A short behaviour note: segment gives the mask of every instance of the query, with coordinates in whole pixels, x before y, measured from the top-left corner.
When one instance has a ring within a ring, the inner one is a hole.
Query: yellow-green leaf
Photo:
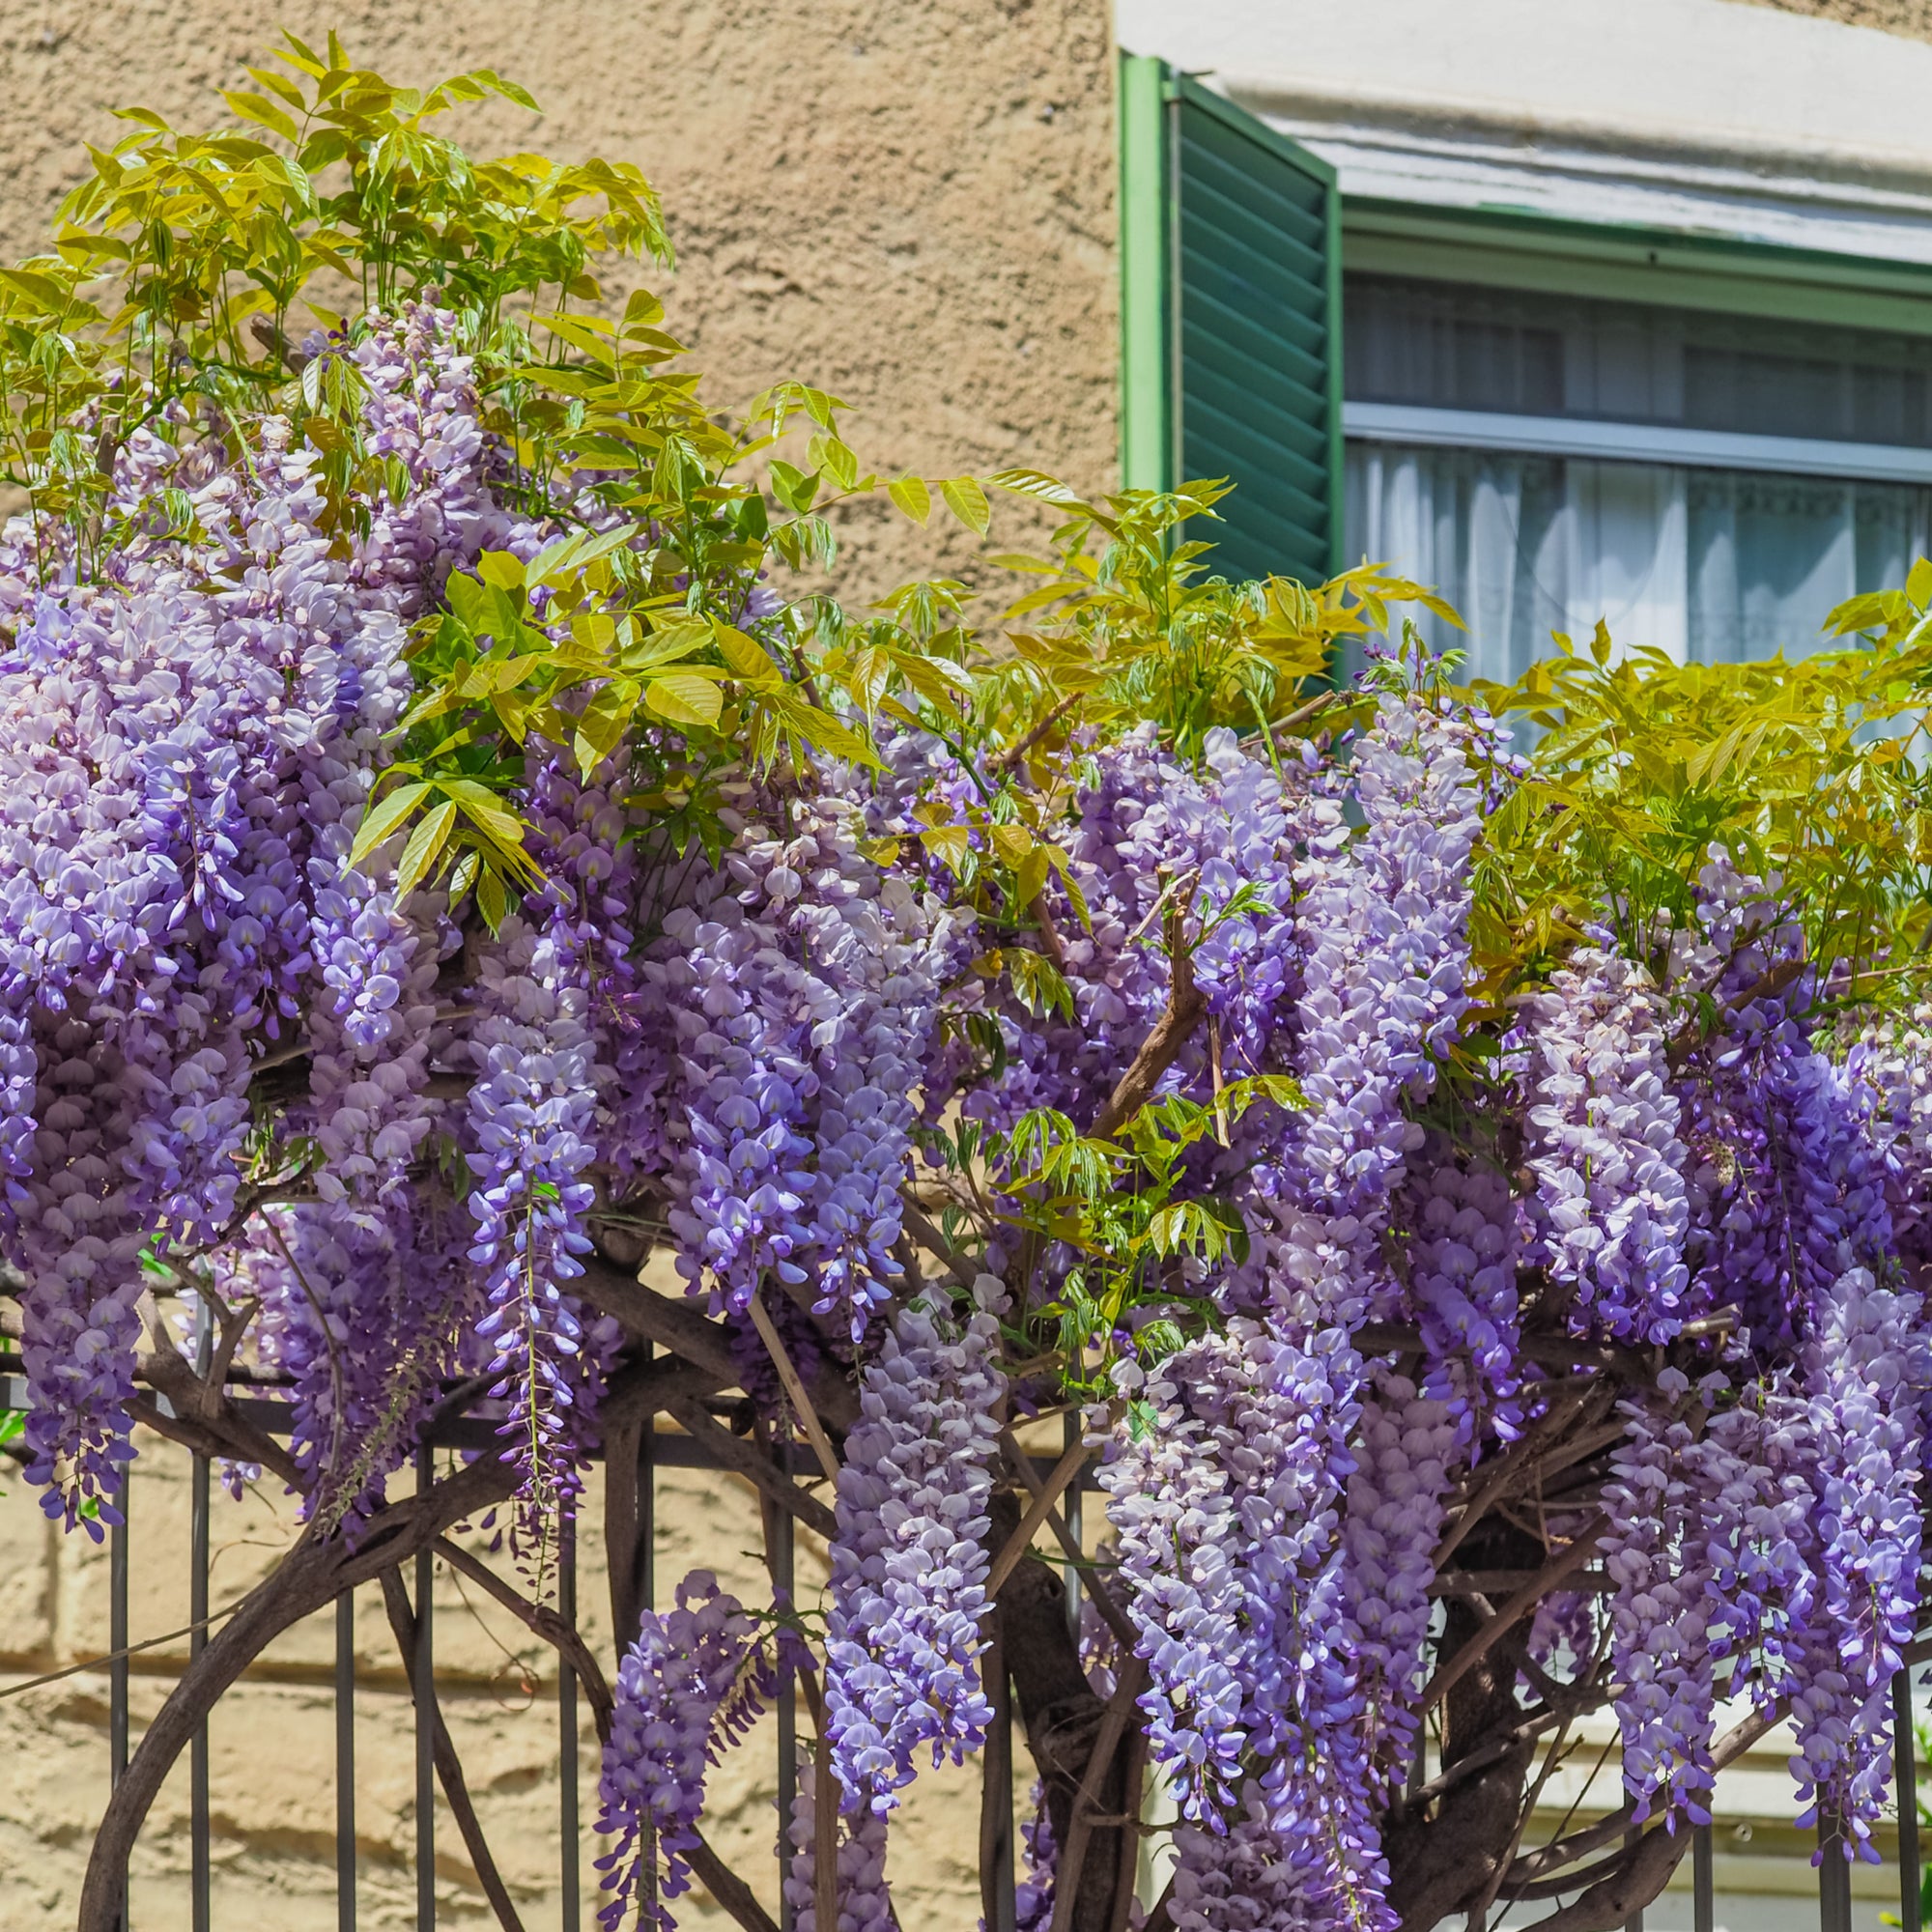
[[[919,835],[922,842],[933,857],[956,874],[963,871],[970,847],[970,831],[964,826],[953,825],[928,829]]]
[[[1031,832],[1023,826],[1015,823],[1005,823],[993,826],[991,834],[993,846],[999,857],[1009,866],[1018,867],[1036,850],[1036,841]]]
[[[720,621],[713,625],[714,639],[734,675],[753,691],[764,692],[782,689],[784,682],[781,672],[763,647],[745,633]]]
[[[487,866],[480,870],[476,886],[477,906],[491,931],[496,932],[501,925],[511,910],[511,896],[503,881],[495,868]]]
[[[915,475],[906,475],[889,484],[888,493],[892,500],[908,518],[922,526],[925,525],[930,515],[931,501],[929,490],[923,479]]]
[[[356,865],[388,838],[432,788],[427,782],[417,782],[403,786],[392,792],[365,815],[351,849],[350,865]]]
[[[697,671],[675,671],[653,678],[644,691],[644,702],[651,711],[676,724],[709,727],[717,724],[722,708],[722,695],[715,680]]]
[[[940,487],[942,497],[956,517],[980,536],[986,535],[990,522],[990,508],[983,490],[976,478],[969,475],[942,481]]]
[[[292,142],[299,140],[299,128],[288,113],[262,95],[250,92],[224,91],[223,98],[231,108],[244,120],[269,128]]]
[[[484,582],[506,591],[521,590],[526,582],[525,565],[512,553],[499,551],[484,553],[476,566],[477,574]]]
[[[430,870],[442,850],[456,818],[456,805],[446,801],[425,816],[412,832],[405,847],[397,871],[396,892],[399,898],[413,891]]]
[[[615,678],[594,693],[578,717],[574,746],[581,769],[586,778],[614,752],[632,723],[639,694],[637,683]]]
[[[462,778],[443,778],[438,781],[440,789],[456,801],[467,816],[497,841],[512,848],[522,848],[525,830],[523,823],[497,796],[475,780]]]

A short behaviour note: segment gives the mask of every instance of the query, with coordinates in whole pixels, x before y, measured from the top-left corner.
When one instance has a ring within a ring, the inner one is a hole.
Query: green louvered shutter
[[[1121,92],[1123,352],[1122,469],[1127,487],[1164,488],[1185,479],[1228,476],[1237,487],[1220,507],[1222,526],[1195,526],[1219,546],[1211,562],[1231,576],[1289,575],[1313,583],[1340,567],[1341,451],[1339,200],[1331,168],[1253,117],[1154,59],[1123,56]]]

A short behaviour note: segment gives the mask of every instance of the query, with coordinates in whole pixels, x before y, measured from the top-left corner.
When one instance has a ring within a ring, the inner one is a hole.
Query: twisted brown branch
[[[609,1743],[613,1707],[611,1690],[600,1663],[573,1624],[548,1605],[529,1602],[480,1560],[445,1537],[438,1537],[433,1545],[437,1554],[477,1584],[544,1641],[550,1644],[576,1674],[590,1705],[600,1743]]]
[[[1172,974],[1168,1001],[1162,1014],[1088,1130],[1094,1139],[1109,1139],[1139,1113],[1206,1013],[1207,1002],[1194,980],[1191,958],[1184,937],[1185,909],[1179,894],[1164,913],[1164,930]]]

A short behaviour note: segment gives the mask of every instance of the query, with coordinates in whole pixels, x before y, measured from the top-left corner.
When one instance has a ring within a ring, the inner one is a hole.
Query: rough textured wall
[[[786,375],[815,382],[855,406],[856,446],[880,470],[952,474],[1023,460],[1058,469],[1086,490],[1112,485],[1116,454],[1112,78],[1107,0],[18,0],[0,11],[0,254],[13,259],[37,245],[60,198],[87,167],[83,142],[111,142],[110,106],[131,100],[201,125],[285,25],[312,42],[336,26],[354,59],[412,84],[484,66],[526,83],[546,111],[536,119],[500,103],[463,111],[444,124],[481,151],[534,148],[571,158],[598,153],[636,159],[662,190],[681,265],[665,292],[672,324],[727,405]],[[937,543],[882,512],[854,518],[847,555],[867,587],[966,562],[971,549],[953,529]]]
[[[0,1924],[9,1932],[71,1932],[91,1833],[108,1790],[107,1682],[100,1668],[32,1682],[107,1651],[107,1552],[44,1523],[32,1494],[11,1480],[0,1496]],[[335,1932],[334,1617],[327,1611],[291,1630],[218,1705],[210,1728],[214,1923],[271,1932]],[[560,1924],[559,1724],[554,1655],[465,1577],[438,1564],[435,1640],[440,1701],[493,1852],[529,1932]],[[356,1805],[358,1923],[374,1932],[414,1926],[412,1712],[379,1590],[357,1592]],[[922,1777],[895,1831],[889,1874],[905,1932],[970,1926],[978,1915],[978,1800],[968,1774],[948,1770]],[[658,1606],[668,1607],[678,1578],[702,1566],[754,1607],[769,1602],[755,1500],[738,1479],[668,1469],[659,1475]],[[143,1432],[130,1510],[130,1634],[141,1645],[188,1624],[188,1457]],[[712,1775],[704,1831],[777,1915],[775,1727],[769,1717]],[[152,1813],[132,1861],[132,1922],[139,1932],[188,1932],[188,1762],[184,1754]],[[217,1612],[264,1576],[295,1531],[289,1501],[271,1478],[234,1503],[217,1492],[212,1518],[211,1606]],[[438,1802],[439,1923],[458,1932],[496,1925],[446,1805]],[[582,1827],[579,1860],[585,1932],[598,1902],[595,1732],[579,1698]],[[130,1701],[135,1740],[171,1687],[187,1650],[178,1635],[132,1659]],[[590,1542],[579,1574],[581,1621],[594,1651],[609,1658],[608,1580]],[[827,1575],[823,1544],[801,1529],[795,1558],[801,1603],[810,1607]],[[681,1932],[728,1932],[732,1922],[699,1890],[676,1907]],[[602,1493],[594,1474],[583,1520],[598,1521]],[[1021,1746],[1020,1798],[1031,1777]]]
[[[539,121],[498,105],[448,124],[480,152],[524,148],[635,158],[662,189],[681,262],[662,288],[676,327],[725,405],[790,374],[820,384],[855,406],[854,442],[879,469],[945,475],[1028,460],[1090,489],[1112,485],[1116,451],[1111,64],[1105,0],[466,0],[464,5],[301,0],[19,0],[0,11],[0,257],[32,252],[86,163],[83,142],[111,143],[110,106],[135,100],[185,123],[204,121],[284,24],[315,40],[335,25],[356,60],[412,84],[482,65],[526,83],[546,109]],[[296,1633],[223,1705],[213,1729],[217,1922],[301,1932],[332,1926],[333,1750],[327,1687],[330,1629],[325,1620]],[[530,1926],[556,1924],[554,1682],[518,1626],[463,1597],[447,1575],[439,1581],[450,1722]],[[0,1926],[41,1932],[71,1925],[88,1833],[105,1794],[105,1677],[91,1671],[0,1702]],[[59,1539],[15,1481],[0,1500],[0,1690],[105,1649],[105,1559],[81,1539]],[[411,1924],[410,1710],[373,1591],[358,1619],[363,1924]],[[975,1920],[977,1808],[946,1774],[924,1779],[893,1863],[907,1932]],[[672,1475],[664,1490],[659,1601],[693,1562],[709,1563],[752,1596],[755,1513],[727,1485]],[[164,1452],[144,1465],[138,1497],[136,1636],[186,1622],[184,1460]],[[973,575],[973,545],[953,526],[934,536],[863,511],[848,524],[846,582],[872,591],[935,568]],[[187,1926],[185,1768],[172,1783],[136,1861],[136,1919],[144,1932]],[[757,1745],[735,1757],[715,1797],[719,1849],[749,1856],[771,1905],[769,1750]],[[267,1497],[217,1513],[216,1603],[250,1579],[290,1531]],[[445,1814],[439,1857],[447,1924],[482,1925],[488,1918]],[[164,1696],[180,1646],[145,1653],[135,1673],[135,1723]],[[724,1922],[701,1897],[683,1918],[692,1928]],[[603,1582],[587,1563],[583,1600],[601,1605]],[[588,1816],[595,1758],[584,1752]]]
[[[1791,13],[1871,28],[1922,40],[1932,40],[1932,0],[1744,0],[1744,4],[1761,5]]]

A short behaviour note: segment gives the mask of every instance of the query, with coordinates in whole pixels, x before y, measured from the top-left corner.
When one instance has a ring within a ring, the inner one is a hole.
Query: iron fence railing
[[[413,1593],[401,1604],[412,1634],[407,1672],[414,1709],[413,1866],[416,1932],[436,1932],[438,1698],[415,1695],[415,1686],[436,1684],[435,1550],[426,1543],[413,1558]],[[355,1763],[356,1647],[353,1588],[335,1598],[331,1691],[335,1753],[334,1859],[338,1932],[356,1932],[358,1885]],[[129,1507],[109,1532],[108,1654],[53,1674],[105,1667],[108,1680],[109,1790],[128,1771],[130,1746],[129,1658],[138,1651],[181,1637],[182,1632],[133,1644],[129,1630],[130,1564],[138,1524]],[[559,1651],[557,1684],[559,1932],[583,1932],[578,1675]],[[1904,1932],[1922,1932],[1911,1671],[1902,1669],[1892,1683],[1895,1789],[1899,1793],[1897,1843],[1898,1921]],[[657,1475],[664,1468],[722,1470],[727,1466],[690,1435],[645,1428],[638,1440],[638,1602],[652,1605]],[[191,1740],[189,1758],[190,1922],[193,1932],[214,1932],[209,1737],[205,1721]],[[212,1465],[208,1456],[191,1451],[188,1654],[198,1657],[222,1613],[210,1607]],[[789,1818],[795,1798],[799,1740],[796,1684],[785,1670],[775,1696],[777,1816]],[[1819,1932],[1854,1932],[1851,1868],[1828,1832],[1818,1866]],[[985,1932],[1016,1932],[1014,1848],[1009,1829],[980,1848],[993,1913]],[[432,1483],[435,1452],[495,1447],[496,1424],[460,1414],[442,1419],[418,1448],[414,1471],[419,1487]],[[1716,1932],[1714,1831],[1707,1826],[1694,1830],[1691,1850],[1693,1932]],[[289,1408],[243,1383],[227,1398],[238,1414],[270,1434],[287,1434]],[[789,1595],[793,1589],[794,1518],[776,1508],[768,1522],[774,1586]],[[558,1610],[573,1626],[578,1612],[575,1538],[567,1531],[559,1548]],[[986,1748],[1010,1772],[1013,1763],[1010,1698],[999,1695]],[[0,1361],[0,1409],[25,1407],[27,1394],[16,1365]],[[766,1919],[762,1932],[793,1932],[793,1909],[781,1890],[780,1917],[772,1922],[750,1898],[738,1900],[739,1912]],[[1091,1472],[1065,1498],[1071,1540],[1081,1536],[1082,1490],[1094,1488]],[[768,1451],[780,1470],[804,1472],[806,1451]],[[1079,1575],[1070,1563],[1065,1567],[1069,1615],[1079,1615]],[[122,1932],[131,1932],[123,1872]],[[1641,1911],[1629,1919],[1630,1932],[1644,1932]]]

